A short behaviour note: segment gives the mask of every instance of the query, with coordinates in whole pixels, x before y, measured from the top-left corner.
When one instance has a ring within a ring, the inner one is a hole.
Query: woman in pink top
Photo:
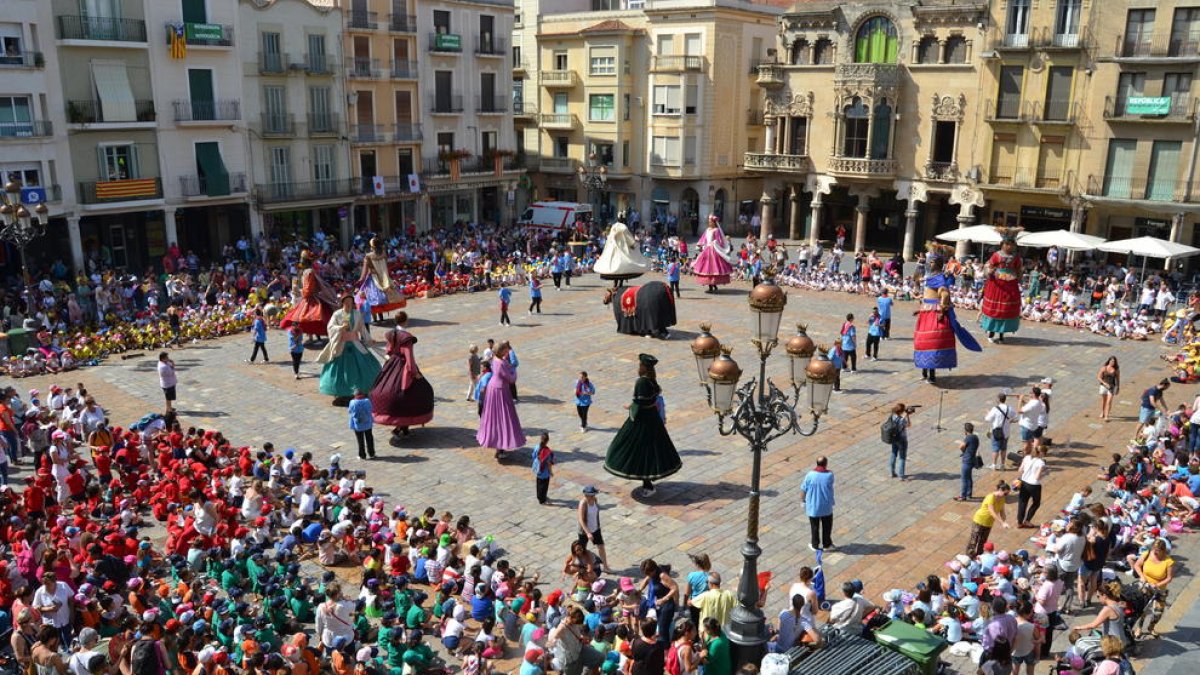
[[[1058,611],[1059,601],[1063,588],[1063,583],[1059,578],[1059,570],[1057,565],[1048,565],[1045,570],[1045,575],[1042,583],[1038,586],[1034,596],[1036,613],[1047,617],[1047,621],[1045,637],[1041,645],[1041,658],[1049,658],[1054,629],[1062,622]]]
[[[1121,671],[1121,663],[1124,659],[1123,655],[1124,645],[1120,639],[1113,636],[1107,635],[1101,638],[1101,648],[1105,657],[1104,661],[1097,665],[1093,672],[1093,675],[1118,675]]]

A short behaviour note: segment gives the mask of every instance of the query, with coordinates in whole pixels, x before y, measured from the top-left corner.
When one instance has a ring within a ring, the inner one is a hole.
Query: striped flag
[[[187,49],[185,34],[185,25],[181,23],[168,26],[170,42],[170,54],[173,59],[186,59]]]
[[[457,181],[461,179],[461,167],[459,158],[456,157],[451,159],[450,164],[450,180]]]

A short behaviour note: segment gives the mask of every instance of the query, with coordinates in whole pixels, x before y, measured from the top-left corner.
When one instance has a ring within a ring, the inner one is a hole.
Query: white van
[[[516,224],[520,226],[559,229],[570,228],[579,218],[586,221],[591,219],[592,206],[590,204],[558,201],[539,201],[531,204],[520,217]]]

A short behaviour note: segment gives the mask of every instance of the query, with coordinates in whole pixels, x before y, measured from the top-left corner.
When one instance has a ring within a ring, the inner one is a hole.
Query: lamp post
[[[577,170],[580,183],[588,190],[588,197],[593,209],[593,219],[602,228],[607,224],[600,219],[600,201],[607,182],[608,167],[599,162],[595,152],[589,154],[586,164],[580,165]]]
[[[738,385],[742,370],[730,356],[733,347],[722,344],[712,335],[708,324],[701,324],[701,334],[691,344],[700,384],[706,388],[709,405],[718,418],[718,431],[723,436],[739,435],[749,441],[752,459],[746,540],[741,549],[743,564],[737,595],[738,604],[732,611],[725,630],[733,646],[735,667],[748,663],[759,664],[765,651],[767,636],[766,620],[758,604],[757,558],[762,554],[758,542],[761,460],[769,442],[787,434],[811,436],[817,432],[820,417],[827,412],[836,371],[832,363],[807,335],[803,324],[785,346],[789,359],[791,395],[782,391],[766,378],[766,363],[774,347],[778,345],[778,330],[788,296],[768,275],[767,279],[748,294],[753,323],[751,343],[755,345],[760,360],[758,377]],[[805,429],[805,414],[795,411],[804,388],[808,389],[810,425]]]
[[[48,220],[48,208],[43,201],[31,207],[22,201],[21,184],[16,181],[10,181],[4,184],[4,192],[0,206],[0,240],[12,244],[18,249],[23,286],[27,288],[30,280],[26,263],[26,247],[34,240],[45,234]]]

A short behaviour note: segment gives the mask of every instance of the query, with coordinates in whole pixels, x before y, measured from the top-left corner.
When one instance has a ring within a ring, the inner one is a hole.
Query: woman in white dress
[[[624,221],[618,220],[610,226],[605,246],[593,269],[604,279],[614,281],[614,286],[620,285],[623,281],[637,277],[649,271],[650,264],[638,248],[636,239],[630,233]]]

